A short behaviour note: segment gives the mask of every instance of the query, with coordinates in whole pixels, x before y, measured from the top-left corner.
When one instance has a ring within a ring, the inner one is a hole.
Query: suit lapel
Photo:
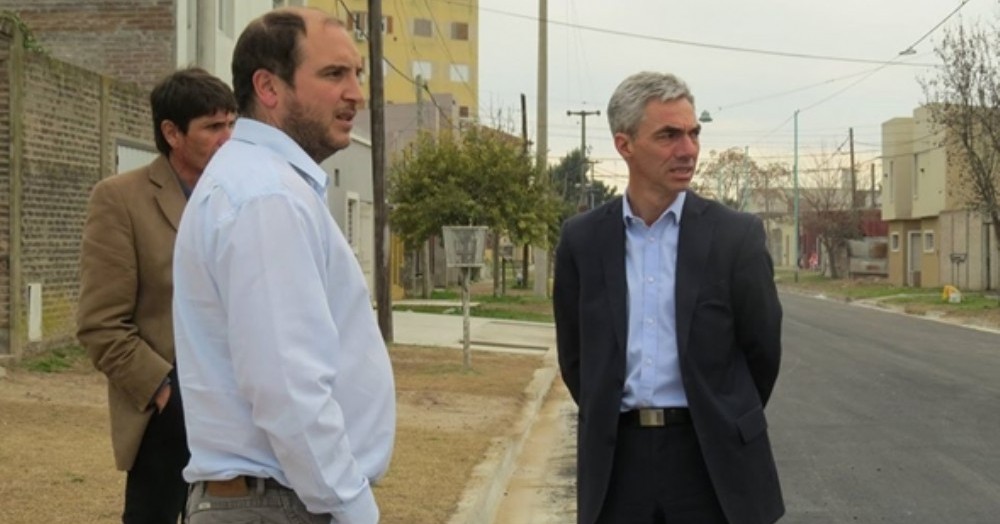
[[[627,284],[625,262],[625,231],[622,212],[622,202],[620,197],[607,210],[600,220],[598,245],[603,246],[603,266],[605,282],[608,292],[613,327],[618,345],[623,354],[626,347],[627,335]]]
[[[705,213],[708,203],[689,190],[685,200],[680,227],[678,242],[677,267],[675,281],[676,324],[678,348],[679,353],[686,353],[689,332],[699,290],[708,260],[715,223]]]
[[[186,198],[174,172],[167,159],[162,154],[150,165],[149,176],[150,182],[156,186],[155,197],[161,213],[175,231],[178,229],[180,220],[186,203]]]

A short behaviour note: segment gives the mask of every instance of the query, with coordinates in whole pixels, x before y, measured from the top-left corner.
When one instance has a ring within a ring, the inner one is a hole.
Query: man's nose
[[[361,87],[360,81],[358,76],[354,75],[349,82],[349,84],[343,95],[343,99],[351,101],[359,105],[364,101],[364,94]]]

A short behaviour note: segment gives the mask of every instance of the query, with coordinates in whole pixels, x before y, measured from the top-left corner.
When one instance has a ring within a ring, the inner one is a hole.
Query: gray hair
[[[629,76],[617,88],[610,99],[607,110],[607,116],[612,133],[624,133],[633,138],[643,117],[646,106],[651,100],[666,102],[682,98],[687,100],[694,106],[694,98],[685,82],[672,74],[650,72],[646,71]]]

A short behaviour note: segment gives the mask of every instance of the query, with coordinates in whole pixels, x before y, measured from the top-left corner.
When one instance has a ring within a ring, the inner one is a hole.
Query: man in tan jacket
[[[147,166],[100,181],[92,190],[82,241],[80,269],[81,285],[78,313],[78,338],[97,368],[107,376],[112,440],[116,464],[127,476],[122,522],[126,524],[176,523],[185,505],[187,488],[180,473],[189,459],[174,361],[172,314],[172,265],[175,236],[186,200],[212,155],[230,137],[237,107],[230,87],[202,69],[192,68],[172,73],[158,84],[150,95],[156,144],[161,155]]]

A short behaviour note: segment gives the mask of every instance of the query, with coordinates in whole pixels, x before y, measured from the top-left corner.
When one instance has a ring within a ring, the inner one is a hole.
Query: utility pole
[[[875,165],[874,160],[871,165],[870,174],[870,178],[871,204],[872,209],[876,208],[876,192]]]
[[[370,93],[373,195],[373,200],[375,223],[374,231],[375,263],[375,293],[378,324],[384,341],[388,344],[393,342],[392,312],[390,283],[388,217],[388,208],[386,200],[385,175],[386,169],[383,59],[383,47],[381,26],[382,18],[382,9],[381,0],[368,0],[369,21],[368,30],[370,65]]]
[[[421,291],[422,298],[429,299],[432,293],[432,271],[430,259],[432,239],[427,239],[423,244],[421,251],[422,282]],[[425,85],[422,75],[417,74],[415,78],[415,91],[417,130],[418,138],[424,130],[424,110],[423,93]]]
[[[799,110],[795,110],[793,115],[794,121],[794,149],[793,172],[793,189],[794,234],[793,251],[792,255],[794,267],[794,282],[799,282],[800,233],[799,184],[798,143],[798,120]]]
[[[527,118],[526,97],[523,93],[520,95],[521,115],[522,141],[522,154],[527,158],[529,151],[529,146],[527,126]],[[518,287],[527,288],[527,281],[529,268],[530,248],[529,244],[525,243],[522,253],[522,264],[521,281]]]
[[[850,162],[851,197],[851,209],[855,210],[859,207],[857,203],[857,184],[855,168],[854,143],[853,128],[849,128],[849,140]]]
[[[588,167],[586,138],[586,120],[587,116],[592,115],[600,116],[600,110],[592,111],[581,110],[579,111],[566,111],[567,116],[572,116],[576,115],[581,117],[581,148],[582,162],[581,164],[583,181],[587,183],[587,173]],[[594,181],[592,175],[588,185],[587,196],[588,209],[593,209],[595,197],[594,194]]]
[[[539,178],[547,178],[547,32],[547,0],[539,0],[538,76],[537,89],[538,102],[537,107],[537,149],[536,153],[538,174]],[[536,297],[548,297],[548,272],[549,266],[548,245],[534,247],[535,276],[533,290]],[[540,181],[545,184],[545,179]]]

